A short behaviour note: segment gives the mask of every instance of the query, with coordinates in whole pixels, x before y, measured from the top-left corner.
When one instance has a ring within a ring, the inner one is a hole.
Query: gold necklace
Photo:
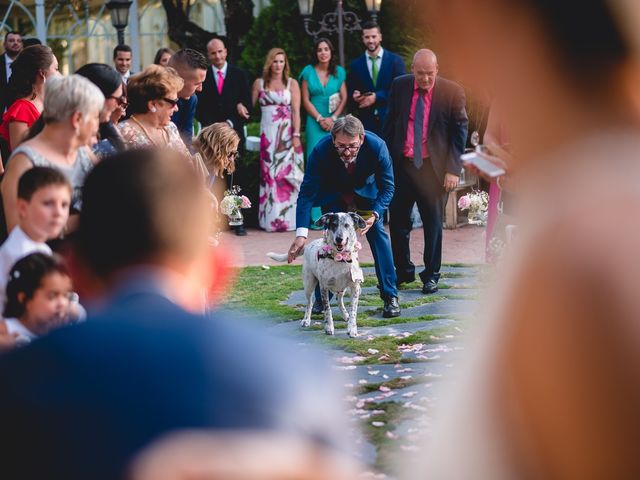
[[[141,128],[143,132],[149,140],[154,146],[157,146],[157,144],[153,138],[151,136],[143,124],[133,115],[130,118]],[[166,133],[164,129],[162,128],[158,128],[162,131],[164,139],[166,140]],[[164,142],[168,144],[168,141]]]

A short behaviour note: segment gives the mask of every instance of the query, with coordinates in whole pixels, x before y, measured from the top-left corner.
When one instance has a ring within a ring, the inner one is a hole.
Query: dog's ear
[[[334,213],[329,213],[322,215],[315,223],[316,226],[322,227],[326,228],[329,224],[329,222],[337,215]]]
[[[357,229],[362,229],[366,227],[366,223],[364,219],[359,215],[357,213],[351,212],[349,214],[353,220],[354,223]]]

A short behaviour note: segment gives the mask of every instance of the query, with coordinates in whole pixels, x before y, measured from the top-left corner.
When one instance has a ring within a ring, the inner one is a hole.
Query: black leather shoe
[[[397,278],[397,285],[406,284],[411,283],[415,281],[415,276],[400,276],[400,274]]]
[[[238,236],[245,236],[248,234],[244,225],[240,225],[235,227],[234,226],[235,235]]]
[[[389,297],[384,300],[383,317],[386,318],[392,318],[400,316],[401,312],[397,297]]]
[[[317,315],[321,314],[324,312],[324,308],[322,302],[315,300],[313,305],[312,308],[312,314]]]
[[[426,282],[423,286],[422,291],[423,294],[433,294],[437,292],[438,290],[437,282],[435,280],[431,279]]]

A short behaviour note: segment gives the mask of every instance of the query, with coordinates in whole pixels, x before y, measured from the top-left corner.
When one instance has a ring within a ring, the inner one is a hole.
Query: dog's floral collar
[[[330,245],[325,241],[321,247],[318,252],[318,259],[326,258],[330,258],[337,262],[351,263],[355,257],[357,260],[357,251],[361,250],[362,246],[360,242],[356,241],[352,248],[344,251],[337,251]]]

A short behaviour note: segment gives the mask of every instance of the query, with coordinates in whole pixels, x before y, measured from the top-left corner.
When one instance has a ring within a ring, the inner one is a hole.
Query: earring
[[[150,112],[155,113],[157,110],[155,106],[153,106],[150,108]]]

